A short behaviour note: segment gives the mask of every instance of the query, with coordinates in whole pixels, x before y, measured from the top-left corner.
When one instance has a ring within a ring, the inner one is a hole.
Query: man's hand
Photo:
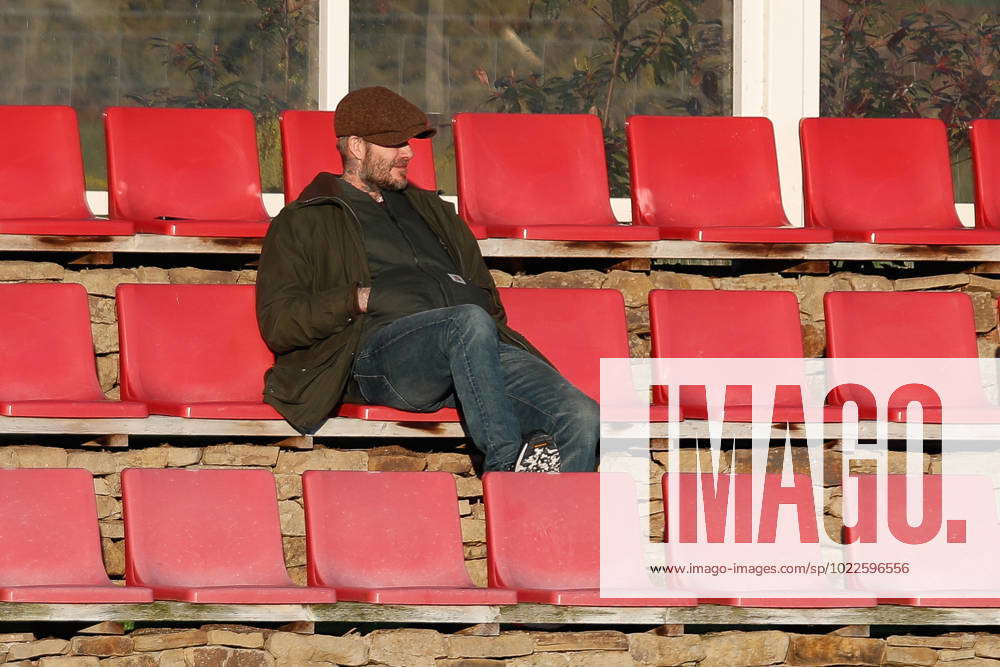
[[[368,305],[371,288],[369,287],[358,288],[357,295],[357,302],[359,311],[363,313],[368,312]]]

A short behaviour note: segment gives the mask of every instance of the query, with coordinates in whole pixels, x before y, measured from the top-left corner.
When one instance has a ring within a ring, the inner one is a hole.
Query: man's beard
[[[409,160],[398,160],[392,162],[378,158],[370,152],[365,155],[362,161],[359,172],[359,178],[370,187],[383,190],[398,191],[404,189],[408,183],[405,171],[400,175],[394,175],[392,171],[393,167],[405,167]]]

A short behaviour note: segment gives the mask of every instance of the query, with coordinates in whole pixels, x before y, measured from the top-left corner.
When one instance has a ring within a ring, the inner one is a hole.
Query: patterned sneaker
[[[540,431],[535,431],[527,435],[525,443],[515,462],[513,470],[517,472],[544,472],[555,473],[560,471],[561,458],[558,450],[551,436]]]

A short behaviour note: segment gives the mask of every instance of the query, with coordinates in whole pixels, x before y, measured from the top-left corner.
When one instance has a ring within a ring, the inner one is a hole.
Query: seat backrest
[[[884,119],[854,118],[805,118],[800,125],[806,225],[838,229],[961,228],[954,203],[951,169],[945,125],[940,119],[901,118]]]
[[[728,226],[780,226],[789,224],[782,205],[773,128],[768,118],[736,117],[631,116],[626,129],[631,175],[632,220],[638,224],[685,227]]]
[[[92,474],[86,470],[78,469],[0,469],[0,555],[0,586],[67,585],[108,586],[110,582],[103,563]]]
[[[1000,228],[1000,120],[993,119],[987,120],[980,119],[973,122],[971,127],[970,136],[972,150],[977,226],[987,228]]]
[[[286,110],[280,114],[279,120],[281,129],[285,202],[294,201],[319,172],[343,174],[343,162],[337,147],[337,139],[334,128],[335,112],[325,111]],[[437,184],[431,139],[412,139],[409,143],[413,150],[413,157],[409,163],[408,178],[410,183],[422,189],[437,190]]]
[[[122,398],[129,400],[141,397],[146,400],[193,402],[236,401],[261,401],[264,372],[273,364],[273,354],[261,338],[255,316],[255,291],[252,285],[157,285],[121,284],[116,291],[120,344],[120,381]]]
[[[249,469],[221,470],[133,469],[125,469],[121,474],[126,542],[126,580],[133,585],[173,586],[292,586],[284,563],[275,482],[270,471]]]
[[[535,114],[459,113],[453,121],[460,214],[469,224],[508,226],[556,224],[616,224],[610,206],[602,128],[598,116],[589,114]]]
[[[68,106],[0,106],[0,185],[0,219],[37,218],[72,219],[91,218],[91,213],[86,203],[84,171],[76,112]]]
[[[798,302],[794,292],[774,291],[652,290],[649,297],[652,356],[656,358],[798,358],[803,356],[802,336]],[[656,385],[654,389],[655,403],[665,403],[667,398],[664,386]]]
[[[253,115],[246,109],[194,109],[127,107],[109,107],[104,114],[108,167],[109,210],[112,218],[147,220],[162,218],[210,220],[268,221],[269,217],[263,207],[258,153]]]
[[[561,373],[580,390],[595,400],[599,400],[600,386],[600,358],[626,358],[630,356],[624,301],[620,291],[608,289],[500,288],[500,293],[511,327],[523,335],[550,360]]]
[[[451,474],[442,472],[368,472],[311,470],[303,473],[309,581],[312,585],[373,588],[416,586],[438,586],[469,587],[473,585],[465,568],[455,483]]]
[[[4,307],[3,325],[0,329],[0,400],[100,400],[104,399],[97,377],[86,288],[79,284],[0,284],[0,301]]]
[[[516,589],[574,589],[597,588],[601,582],[601,536],[602,494],[606,494],[615,522],[606,528],[620,541],[613,548],[621,558],[617,565],[634,568],[640,557],[640,536],[638,519],[633,523],[617,512],[634,510],[635,493],[630,476],[618,473],[514,473],[490,472],[483,476],[484,498],[486,506],[489,580],[491,585]]]
[[[970,297],[963,293],[941,292],[827,292],[824,298],[825,319],[827,338],[827,356],[832,357],[859,358],[978,358],[974,312]]]

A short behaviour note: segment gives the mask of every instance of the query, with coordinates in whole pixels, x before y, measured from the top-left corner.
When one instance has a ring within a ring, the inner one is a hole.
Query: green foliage
[[[255,9],[254,18],[225,41],[213,40],[207,44],[190,41],[175,41],[157,36],[148,37],[148,48],[159,55],[170,76],[168,85],[144,92],[128,94],[128,98],[142,105],[199,108],[245,108],[253,112],[258,121],[258,141],[262,159],[262,176],[265,190],[280,190],[281,172],[277,115],[282,109],[315,107],[310,74],[313,65],[310,34],[317,22],[318,0],[241,0]],[[212,9],[199,10],[200,0],[191,0],[201,20],[208,21]]]
[[[969,160],[968,127],[971,120],[1000,116],[1000,78],[996,77],[1000,50],[1000,16],[986,9],[987,2],[967,3],[962,16],[957,5],[952,12],[929,7],[927,2],[885,3],[880,0],[841,0],[842,11],[825,16],[821,49],[821,114],[825,116],[867,117],[938,117],[947,124],[953,159],[957,166]],[[974,4],[984,9],[976,13]],[[911,9],[901,11],[901,4]]]
[[[483,106],[499,112],[542,113],[594,113],[600,117],[604,131],[611,191],[614,196],[628,196],[628,169],[624,130],[626,116],[636,112],[687,115],[723,115],[731,112],[731,91],[727,88],[732,66],[731,40],[725,38],[721,20],[699,18],[698,10],[705,0],[587,0],[581,3],[562,0],[532,0],[528,9],[528,18],[542,17],[547,21],[559,21],[569,5],[578,10],[582,6],[600,21],[601,33],[591,54],[574,58],[572,70],[568,73],[545,76],[535,71],[511,71],[492,80],[483,68],[476,71],[479,82],[490,91]],[[634,90],[640,85],[650,88],[670,88],[671,94],[656,100],[636,100]]]

